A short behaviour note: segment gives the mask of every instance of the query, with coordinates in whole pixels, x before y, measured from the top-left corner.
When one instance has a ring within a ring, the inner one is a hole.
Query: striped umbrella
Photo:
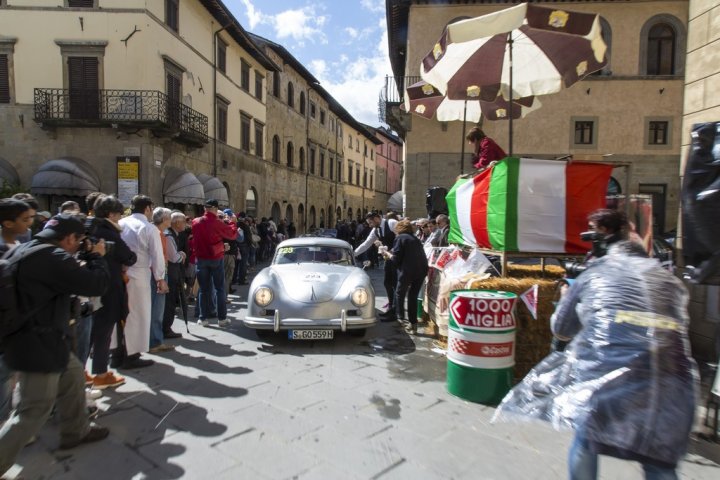
[[[512,109],[510,102],[500,96],[490,101],[477,98],[470,100],[451,100],[427,82],[421,81],[407,87],[403,106],[404,110],[428,119],[436,117],[438,121],[470,121],[476,123],[480,121],[481,116],[488,120],[506,120],[511,116],[515,119],[524,117],[541,106],[540,101],[534,97],[518,98],[512,102]]]
[[[450,217],[449,242],[508,252],[586,253],[591,245],[580,241],[580,233],[587,230],[587,215],[595,209],[604,208],[607,185],[613,166],[609,164],[557,161],[509,157],[469,179],[460,179],[446,195]]]
[[[599,16],[595,14],[573,12],[523,3],[514,7],[448,25],[430,53],[426,55],[421,64],[421,77],[450,99],[459,100],[478,98],[491,101],[501,95],[512,103],[513,99],[555,93],[572,85],[586,76],[603,68],[606,63],[605,55],[607,48],[603,40]],[[512,116],[510,118],[510,154],[512,154]]]

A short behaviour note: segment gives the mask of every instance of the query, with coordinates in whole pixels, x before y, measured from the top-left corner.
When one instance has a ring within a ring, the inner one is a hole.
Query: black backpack
[[[24,245],[19,246],[14,249],[7,252],[0,259],[0,340],[21,329],[27,319],[39,310],[42,306],[31,310],[27,312],[21,312],[19,307],[17,287],[17,276],[19,267],[22,260],[40,250],[56,246],[51,244],[42,243],[31,247]]]

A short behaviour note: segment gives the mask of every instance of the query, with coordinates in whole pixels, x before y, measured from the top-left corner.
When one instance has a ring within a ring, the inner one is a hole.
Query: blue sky
[[[269,39],[284,46],[318,78],[325,89],[359,121],[375,126],[380,125],[377,117],[379,92],[384,85],[386,75],[392,75],[387,51],[387,33],[385,15],[385,0],[224,0],[225,4],[247,30]]]

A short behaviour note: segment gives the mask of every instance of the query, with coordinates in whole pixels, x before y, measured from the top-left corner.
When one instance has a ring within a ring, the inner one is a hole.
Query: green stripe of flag
[[[493,249],[508,251],[517,251],[517,223],[518,219],[517,202],[517,183],[519,175],[519,158],[508,157],[494,166],[490,183],[488,201],[487,224],[489,243]]]
[[[448,243],[455,244],[463,244],[465,243],[462,232],[459,227],[458,216],[458,209],[456,192],[459,187],[468,181],[468,179],[459,179],[451,189],[446,196],[446,200],[448,205],[449,215],[451,227],[448,238]]]

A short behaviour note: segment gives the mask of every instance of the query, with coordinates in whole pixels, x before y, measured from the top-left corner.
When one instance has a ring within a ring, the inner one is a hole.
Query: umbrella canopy
[[[514,7],[448,25],[433,49],[422,61],[421,77],[451,99],[479,98],[492,101],[500,94],[509,99],[555,93],[572,85],[589,74],[603,68],[606,64],[605,53],[607,48],[602,38],[600,20],[597,14],[572,12],[523,3]]]
[[[396,192],[392,194],[388,200],[387,205],[387,210],[395,212],[403,212],[403,190]]]
[[[101,191],[101,179],[93,167],[85,161],[76,157],[62,157],[57,159],[50,160],[39,167],[37,171],[32,178],[30,191],[34,195],[52,195],[85,196],[92,192]]]
[[[205,201],[205,195],[203,185],[194,174],[180,169],[176,167],[169,167],[165,173],[165,179],[163,185],[163,194],[165,202],[203,205]]]
[[[407,111],[429,119],[436,115],[437,121],[469,121],[477,123],[483,115],[487,120],[502,120],[507,119],[511,116],[515,119],[524,117],[541,106],[540,101],[534,97],[518,98],[511,103],[500,96],[491,101],[485,101],[481,99],[466,100],[451,100],[427,82],[421,81],[406,88],[404,108]]]
[[[206,199],[216,199],[221,207],[225,208],[229,206],[229,199],[227,190],[224,184],[216,177],[205,174],[198,174],[197,179],[203,184],[204,194]]]

